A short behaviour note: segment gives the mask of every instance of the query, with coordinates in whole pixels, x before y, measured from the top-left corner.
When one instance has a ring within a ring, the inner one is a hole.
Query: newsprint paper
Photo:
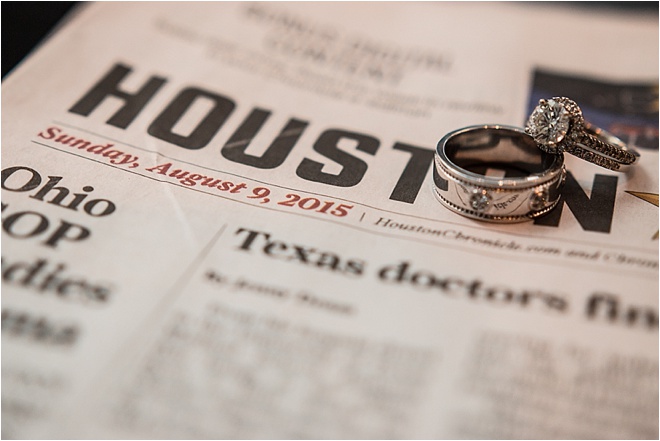
[[[2,437],[9,438],[658,438],[658,16],[642,17],[565,5],[490,3],[118,3],[84,4],[68,22],[3,82],[2,93]],[[433,153],[439,138],[453,129],[487,123],[522,126],[539,97],[568,96],[579,103],[587,119],[611,131],[640,150],[640,162],[628,173],[612,172],[573,157],[565,158],[568,172],[561,202],[548,216],[521,224],[493,224],[467,219],[441,206],[433,196]]]

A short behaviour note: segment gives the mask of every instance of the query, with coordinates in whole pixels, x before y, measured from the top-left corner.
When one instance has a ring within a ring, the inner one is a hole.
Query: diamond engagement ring
[[[559,154],[566,152],[605,168],[616,171],[623,171],[623,166],[632,165],[637,161],[639,154],[633,149],[627,146],[618,138],[601,129],[594,126],[584,120],[581,110],[575,102],[565,97],[555,97],[550,99],[541,99],[527,121],[525,132],[532,136],[541,150],[551,154]]]
[[[433,181],[434,194],[441,204],[457,213],[474,219],[502,223],[509,223],[526,221],[547,213],[558,203],[565,176],[562,154],[552,154],[541,151],[532,137],[519,128],[499,125],[476,125],[450,132],[439,141],[435,154]]]

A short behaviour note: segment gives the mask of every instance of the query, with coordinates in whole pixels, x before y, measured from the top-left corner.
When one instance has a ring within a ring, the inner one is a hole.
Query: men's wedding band
[[[434,194],[441,204],[458,214],[479,220],[501,223],[509,223],[526,221],[547,213],[558,203],[565,176],[563,154],[550,154],[540,150],[532,137],[519,128],[499,125],[476,125],[450,132],[439,141],[435,154],[433,181]]]
[[[527,122],[525,130],[537,143],[539,148],[548,153],[555,154],[566,152],[605,168],[616,171],[624,171],[626,166],[635,164],[639,156],[638,152],[628,146],[617,137],[585,121],[580,108],[575,102],[565,97],[555,97],[547,100],[542,99],[531,114]]]

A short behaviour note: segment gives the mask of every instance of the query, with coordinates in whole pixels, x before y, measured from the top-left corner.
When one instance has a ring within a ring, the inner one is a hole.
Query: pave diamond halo
[[[636,163],[639,153],[615,136],[585,121],[581,109],[573,100],[565,97],[555,97],[548,99],[541,99],[527,121],[525,132],[533,138],[539,149],[547,153],[558,155],[568,153],[599,166],[615,171],[625,171],[628,166]]]
[[[528,130],[526,130],[535,140],[539,144],[539,148],[549,153],[556,154],[563,152],[563,146],[560,142],[567,136],[570,126],[570,115],[565,105],[560,101],[553,99],[546,100],[542,99],[532,113],[529,118],[527,125]]]

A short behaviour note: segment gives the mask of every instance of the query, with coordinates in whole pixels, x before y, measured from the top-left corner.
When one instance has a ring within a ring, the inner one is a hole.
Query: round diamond
[[[476,211],[480,212],[485,210],[489,205],[491,201],[492,197],[488,193],[486,190],[474,190],[470,197],[469,205]]]
[[[560,149],[557,145],[563,140],[569,130],[570,120],[570,115],[563,103],[551,99],[549,100],[542,100],[532,113],[529,118],[527,125],[529,134],[540,144],[553,153],[557,153]]]
[[[549,188],[544,188],[539,190],[538,190],[532,194],[529,205],[532,210],[536,211],[540,210],[545,207],[548,202],[549,198]]]

